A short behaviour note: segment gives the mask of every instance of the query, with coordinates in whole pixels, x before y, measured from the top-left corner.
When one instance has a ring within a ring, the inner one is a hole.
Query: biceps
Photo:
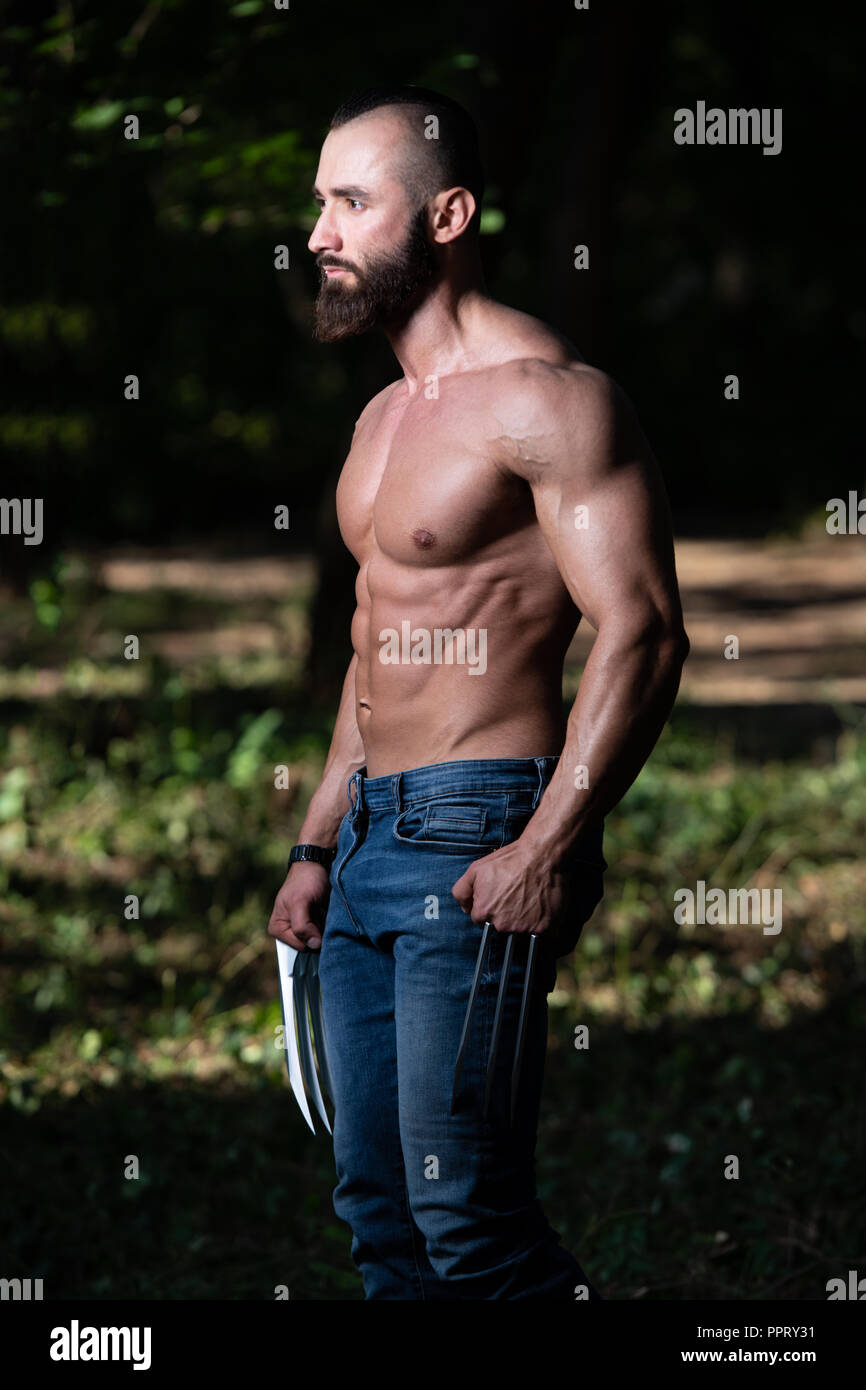
[[[589,484],[570,478],[560,487],[558,497],[547,499],[547,506],[539,507],[539,518],[573,600],[597,632],[604,621],[629,628],[654,623],[681,625],[682,615],[676,581],[670,512],[660,473],[654,461],[640,460],[613,467]]]

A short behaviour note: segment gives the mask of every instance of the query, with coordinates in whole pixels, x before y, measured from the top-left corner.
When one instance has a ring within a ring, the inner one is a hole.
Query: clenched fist
[[[329,872],[322,864],[300,861],[291,866],[281,888],[277,894],[268,926],[269,934],[300,951],[320,948],[330,893]]]

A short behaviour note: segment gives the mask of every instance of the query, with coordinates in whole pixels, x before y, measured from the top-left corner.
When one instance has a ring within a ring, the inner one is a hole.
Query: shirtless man
[[[358,419],[335,498],[342,537],[359,564],[350,662],[324,773],[301,828],[301,843],[322,847],[321,862],[294,862],[276,899],[268,931],[299,950],[317,950],[327,1046],[334,1089],[335,1210],[353,1231],[352,1252],[369,1299],[599,1298],[597,1292],[545,1219],[536,1198],[533,1161],[547,1030],[547,1001],[559,957],[571,949],[603,892],[603,819],[634,781],[670,714],[689,647],[677,588],[668,502],[657,466],[624,393],[549,326],[488,297],[481,268],[477,235],[483,184],[472,122],[463,109],[427,89],[398,87],[363,93],[337,111],[321,152],[314,193],[320,214],[308,244],[322,272],[314,332],[323,343],[381,327],[404,373],[370,401]],[[491,1114],[484,1119],[481,1103],[505,941],[535,933],[539,952],[515,1122],[508,1123],[508,1087],[523,976],[517,967],[508,990]],[[562,664],[581,615],[598,633],[567,722],[562,711]],[[483,925],[492,940],[452,1115],[454,1065]]]

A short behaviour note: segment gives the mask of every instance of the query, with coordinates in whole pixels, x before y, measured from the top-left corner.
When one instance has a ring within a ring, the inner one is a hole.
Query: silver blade
[[[280,940],[276,940],[278,970],[280,985],[287,1067],[291,1086],[306,1122],[315,1135],[315,1130],[304,1089],[296,1032],[293,968],[300,952]]]
[[[323,1019],[320,982],[318,976],[318,955],[313,955],[310,968],[315,977],[310,983],[308,995],[318,1067],[323,1087],[335,1106],[333,1085],[328,1058]]]
[[[454,1073],[450,1109],[450,1114],[454,1116],[459,1081],[471,1023],[474,1012],[482,970],[490,939],[491,925],[488,921],[484,925],[468,1002],[463,1024]]]
[[[296,1002],[301,1065],[307,1088],[329,1133],[331,1129],[325,1108],[315,1064],[308,1012],[308,1000],[310,993],[318,988],[315,960],[309,950],[299,954],[293,971],[296,982]]]
[[[515,933],[510,933],[507,938],[497,999],[494,1016],[485,1090],[483,1114],[485,1119],[488,1117],[495,1072],[504,1007],[507,991],[515,938]]]
[[[530,935],[524,978],[524,985],[518,1024],[518,1035],[511,1081],[511,1100],[510,1119],[513,1127],[516,1112],[528,1014],[530,1008],[536,960],[536,951],[538,944],[538,937],[534,933]]]

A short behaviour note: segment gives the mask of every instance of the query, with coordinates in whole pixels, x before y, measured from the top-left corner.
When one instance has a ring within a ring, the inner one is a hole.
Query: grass
[[[135,595],[136,627],[124,622],[118,599],[81,578],[36,603],[4,608],[0,678],[0,1137],[6,1277],[43,1277],[46,1298],[271,1299],[279,1285],[299,1300],[362,1298],[349,1250],[350,1234],[330,1208],[336,1178],[328,1136],[310,1136],[287,1087],[283,1055],[273,1044],[280,1016],[272,941],[265,928],[287,853],[324,760],[333,710],[311,708],[296,686],[306,639],[296,596],[241,611],[237,601],[176,596],[169,614],[162,594]],[[636,784],[608,820],[606,894],[551,994],[548,1063],[538,1147],[538,1190],[549,1217],[607,1299],[824,1299],[826,1281],[866,1262],[862,1060],[866,1027],[866,729],[857,710],[825,756],[744,758],[735,730],[701,733],[681,702]],[[783,930],[766,936],[759,925],[677,925],[673,893],[702,879],[709,885],[782,889]],[[147,634],[204,621],[209,632],[255,620],[272,623],[277,647],[258,656],[188,652],[168,662]],[[97,654],[112,630],[140,633],[143,656],[131,663]],[[288,768],[288,788],[274,790],[274,767]],[[587,1025],[589,1047],[575,1048],[575,1027]]]

